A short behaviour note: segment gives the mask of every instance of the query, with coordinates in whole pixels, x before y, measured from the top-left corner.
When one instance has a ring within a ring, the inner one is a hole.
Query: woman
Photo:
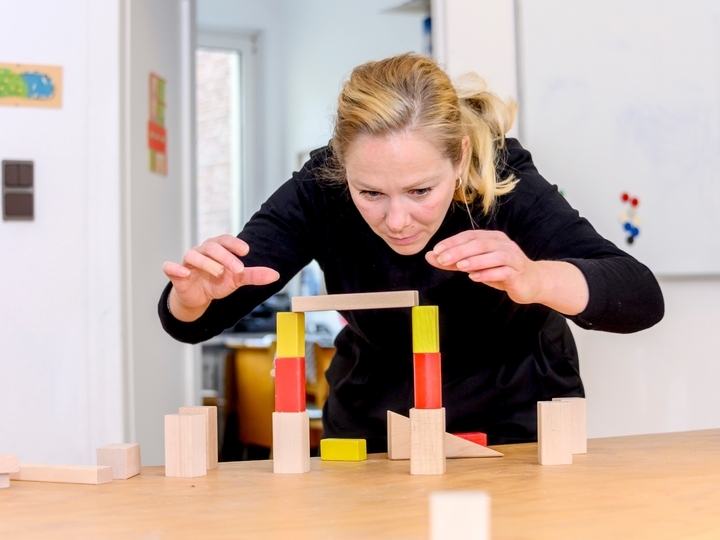
[[[450,432],[485,431],[491,444],[531,441],[536,439],[536,402],[559,396],[584,396],[577,355],[566,317],[584,328],[629,333],[651,326],[663,318],[663,300],[657,282],[647,268],[596,233],[537,172],[528,153],[514,140],[504,138],[514,119],[514,108],[486,91],[482,79],[470,77],[456,88],[430,58],[408,54],[356,67],[340,93],[334,135],[328,147],[312,152],[310,161],[261,207],[237,238],[227,235],[209,240],[186,253],[181,264],[166,262],[162,268],[171,281],[158,306],[164,328],[178,340],[196,343],[220,333],[277,291],[313,258],[323,269],[329,294],[418,289],[422,304],[439,305],[443,378],[443,403]],[[326,374],[331,390],[323,412],[325,436],[366,438],[369,452],[386,449],[386,410],[406,414],[413,405],[410,310],[344,311],[348,324],[336,339],[337,354]]]

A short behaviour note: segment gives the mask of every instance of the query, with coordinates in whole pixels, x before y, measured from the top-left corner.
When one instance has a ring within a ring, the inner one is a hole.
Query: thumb
[[[277,281],[280,277],[279,272],[267,267],[246,267],[243,271],[243,285],[266,285]]]

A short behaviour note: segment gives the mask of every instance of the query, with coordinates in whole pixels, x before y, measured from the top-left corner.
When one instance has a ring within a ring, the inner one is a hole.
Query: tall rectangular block
[[[277,322],[277,356],[283,358],[290,358],[305,357],[305,318],[304,313],[278,312],[276,320]]]
[[[310,472],[309,414],[305,410],[304,412],[274,412],[272,416],[273,428],[273,469],[275,473],[290,473],[294,474]]]
[[[446,469],[446,459],[444,442],[445,436],[445,409],[421,409],[411,408],[410,413],[410,461],[411,475],[433,475],[444,474]]]
[[[562,401],[542,401],[537,403],[538,447],[538,462],[542,465],[559,465],[572,464],[572,404]]]
[[[587,453],[587,424],[586,399],[581,397],[562,397],[560,398],[553,398],[553,401],[562,401],[571,403],[572,407],[572,418],[571,422],[572,426],[572,454],[583,454]]]
[[[417,306],[412,308],[413,353],[435,353],[440,352],[439,337],[439,315],[437,306]]]
[[[169,477],[194,477],[207,475],[207,418],[205,414],[173,414],[165,416],[165,474]]]
[[[301,412],[306,410],[306,380],[305,357],[287,358],[281,358],[279,357],[275,359],[275,412]]]
[[[206,415],[207,421],[207,434],[206,438],[207,446],[207,470],[217,469],[218,465],[218,415],[216,406],[195,406],[191,407],[179,407],[179,414],[202,414]]]
[[[414,353],[414,386],[415,408],[422,409],[437,409],[442,407],[442,384],[441,361],[441,354],[438,352],[434,353]]]

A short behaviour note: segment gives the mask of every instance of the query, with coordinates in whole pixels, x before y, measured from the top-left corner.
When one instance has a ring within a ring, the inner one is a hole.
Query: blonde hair
[[[431,58],[410,53],[379,61],[369,62],[354,69],[340,92],[333,136],[330,143],[335,160],[333,177],[346,182],[344,164],[348,149],[359,136],[384,136],[401,132],[418,132],[427,137],[454,166],[459,165],[463,159],[463,140],[466,136],[470,142],[465,158],[459,183],[454,194],[454,200],[468,205],[480,196],[484,213],[489,213],[495,205],[497,197],[511,191],[516,182],[512,175],[504,179],[497,178],[500,151],[504,146],[506,133],[513,124],[517,107],[514,102],[505,102],[487,90],[484,80],[474,73],[463,76],[454,86],[445,72]]]

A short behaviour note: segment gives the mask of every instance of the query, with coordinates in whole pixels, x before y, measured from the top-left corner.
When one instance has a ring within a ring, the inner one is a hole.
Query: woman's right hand
[[[245,267],[238,257],[247,255],[249,247],[245,242],[231,235],[223,235],[207,240],[200,245],[191,249],[185,253],[182,263],[165,262],[161,268],[173,285],[169,299],[170,310],[175,318],[188,322],[195,320],[203,314],[212,300],[224,298],[244,285],[266,285],[279,279],[278,271],[265,267]]]

